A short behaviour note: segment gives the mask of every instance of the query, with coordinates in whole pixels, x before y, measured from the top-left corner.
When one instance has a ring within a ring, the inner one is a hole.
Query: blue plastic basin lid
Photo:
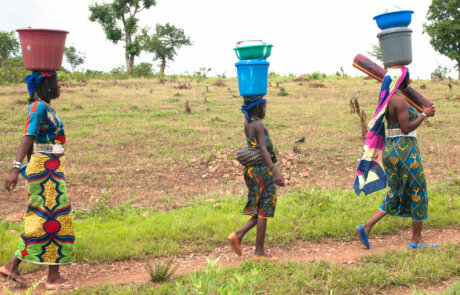
[[[235,63],[235,66],[246,65],[267,65],[271,64],[267,61],[263,59],[249,59],[245,60],[240,60],[239,62]]]
[[[397,14],[399,13],[406,12],[410,12],[412,15],[414,12],[415,11],[407,10],[399,10],[401,11],[396,11],[388,12],[377,15],[378,16],[373,17],[374,20],[379,17],[385,15]]]

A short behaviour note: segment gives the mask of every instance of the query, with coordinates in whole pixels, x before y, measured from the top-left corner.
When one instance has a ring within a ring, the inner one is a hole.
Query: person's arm
[[[284,186],[284,179],[283,177],[275,167],[267,148],[265,138],[265,131],[264,127],[262,123],[257,122],[254,127],[255,129],[257,141],[258,142],[261,153],[263,159],[267,165],[267,166],[273,174],[274,178],[276,184],[280,186]]]
[[[15,161],[18,162],[22,162],[24,158],[29,152],[30,151],[35,138],[30,135],[26,135],[28,136],[24,136],[20,144],[16,154]],[[8,192],[10,192],[16,187],[18,180],[19,170],[20,172],[19,168],[12,168],[9,175],[8,176],[5,181],[5,188],[6,188]]]
[[[409,110],[408,112],[409,107],[405,100],[398,96],[394,103],[396,110],[398,123],[402,132],[405,134],[407,134],[418,128],[425,118],[422,114],[414,120],[410,121],[409,114]],[[435,112],[435,108],[433,104],[432,106],[423,108],[423,113],[428,117],[434,116]]]

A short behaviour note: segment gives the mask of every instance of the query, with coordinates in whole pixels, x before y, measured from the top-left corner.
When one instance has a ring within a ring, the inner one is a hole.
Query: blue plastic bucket
[[[265,95],[267,92],[268,72],[269,62],[262,60],[241,60],[235,64],[237,69],[239,92],[241,96],[261,95]]]

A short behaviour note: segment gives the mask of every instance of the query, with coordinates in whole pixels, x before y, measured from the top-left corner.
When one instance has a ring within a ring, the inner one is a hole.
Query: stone
[[[14,214],[8,215],[5,219],[10,222],[21,222],[22,220],[22,213],[16,213]]]
[[[12,236],[17,236],[19,234],[18,231],[14,230],[11,230],[7,233]]]
[[[308,171],[305,171],[301,173],[301,177],[304,178],[308,178],[310,175]]]

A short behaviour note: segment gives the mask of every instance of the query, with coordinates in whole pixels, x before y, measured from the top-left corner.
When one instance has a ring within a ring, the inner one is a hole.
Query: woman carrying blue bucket
[[[246,153],[239,157],[240,162],[244,165],[244,178],[248,188],[248,202],[243,210],[243,214],[252,216],[246,224],[237,231],[229,235],[228,239],[233,250],[237,255],[242,256],[241,242],[245,234],[257,224],[257,229],[256,246],[254,255],[254,259],[261,259],[276,260],[277,258],[266,253],[264,249],[264,242],[266,230],[267,219],[274,217],[276,202],[276,185],[284,186],[284,181],[283,177],[273,164],[276,163],[276,156],[267,130],[261,121],[265,117],[266,109],[266,100],[261,96],[245,96],[242,111],[245,115],[244,132],[247,139],[247,144]],[[254,151],[251,155],[251,150]]]

